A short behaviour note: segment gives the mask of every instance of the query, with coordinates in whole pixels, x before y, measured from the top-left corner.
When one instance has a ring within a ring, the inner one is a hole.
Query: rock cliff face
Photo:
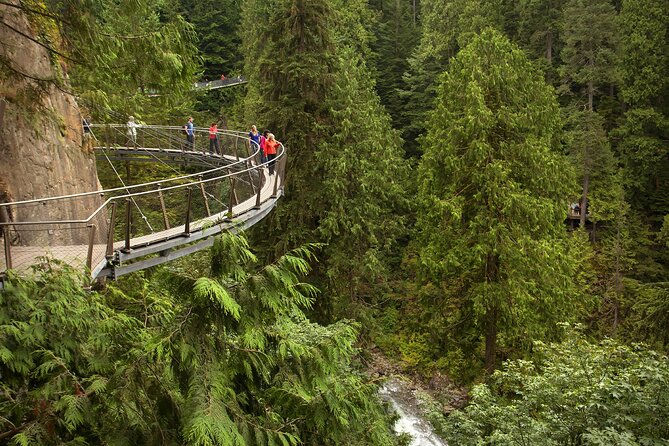
[[[39,24],[31,23],[21,9],[0,4],[0,19],[10,26],[0,26],[0,61],[5,62],[0,65],[0,185],[3,189],[0,193],[15,202],[24,200],[73,194],[101,189],[97,176],[95,158],[82,147],[81,115],[74,97],[57,86],[53,79],[65,76],[48,50],[29,38],[39,39],[39,34],[44,33]],[[38,221],[72,219],[86,219],[103,201],[98,195],[81,200],[68,200],[23,206],[12,206],[12,221]],[[86,243],[88,239],[86,228],[68,229],[65,225],[61,228],[35,226],[14,228],[19,229],[21,244],[34,245],[40,243],[45,245]],[[105,218],[101,217],[92,222],[98,226],[98,240],[105,231]],[[15,0],[9,0],[14,4],[20,4]]]

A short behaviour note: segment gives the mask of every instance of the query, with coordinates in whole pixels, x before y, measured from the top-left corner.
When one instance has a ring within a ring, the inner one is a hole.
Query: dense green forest
[[[465,402],[451,406],[446,389],[436,388],[429,421],[450,445],[669,445],[669,172],[669,10],[666,0],[65,0],[57,1],[0,2],[0,20],[8,9],[21,9],[39,30],[39,40],[68,73],[47,81],[74,92],[96,122],[115,122],[130,114],[147,123],[184,124],[187,116],[234,130],[270,129],[288,149],[286,193],[270,216],[243,236],[220,236],[211,251],[90,290],[82,274],[52,261],[41,266],[42,276],[30,279],[12,274],[0,294],[0,444],[217,445],[390,445],[407,443],[392,433],[393,417],[377,396],[379,382],[370,375],[370,354],[380,354],[418,382],[440,375],[469,393]],[[209,92],[192,92],[194,80],[219,78],[244,74],[248,84]],[[24,75],[0,59],[0,78],[7,82]]]

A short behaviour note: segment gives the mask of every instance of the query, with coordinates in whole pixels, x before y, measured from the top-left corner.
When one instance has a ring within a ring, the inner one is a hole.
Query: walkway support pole
[[[264,172],[264,168],[261,167],[257,169],[258,175],[258,183],[256,199],[256,203],[254,207],[254,209],[260,209],[261,199],[262,187]]]
[[[94,246],[95,238],[96,227],[93,223],[92,225],[88,225],[89,231],[89,242],[87,255],[86,266],[89,272],[91,271],[92,265],[93,250]]]
[[[131,224],[131,199],[126,197],[126,210],[125,233],[125,239],[124,252],[130,252],[130,246]]]
[[[107,238],[106,257],[109,258],[113,257],[113,247],[115,228],[116,212],[117,204],[115,200],[111,205],[112,206]]]
[[[276,168],[275,175],[274,181],[275,180],[273,189],[272,198],[276,198],[277,197],[278,189],[279,177],[283,177],[282,178],[283,181],[285,153],[284,156],[279,160],[279,164]]]
[[[235,196],[236,198],[235,189],[236,177],[232,176],[230,180],[231,182],[231,186],[229,199],[229,203],[227,216],[228,218],[232,218],[233,214],[233,208],[236,203],[235,202]]]
[[[208,198],[205,189],[204,184],[202,181],[202,177],[199,178],[200,182],[200,188],[201,192],[204,202],[207,215],[207,217],[210,217],[211,215]]]
[[[184,228],[184,232],[186,235],[190,235],[190,228],[191,212],[192,194],[192,190],[189,186],[187,189],[187,205],[185,223]]]
[[[166,230],[170,229],[170,227],[166,211],[166,208],[162,191],[160,184],[158,184],[158,193],[162,212],[164,224],[164,226]]]
[[[10,234],[9,226],[4,226],[3,229],[4,243],[5,257],[6,265],[6,269],[12,269],[11,247]]]

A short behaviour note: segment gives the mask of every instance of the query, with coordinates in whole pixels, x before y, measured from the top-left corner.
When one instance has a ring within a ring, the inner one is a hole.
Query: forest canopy
[[[669,244],[669,10],[665,0],[205,0],[65,0],[0,1],[0,28],[46,48],[56,75],[44,79],[23,71],[15,59],[0,57],[0,101],[21,101],[31,114],[52,85],[71,93],[96,122],[115,123],[131,114],[146,123],[182,124],[188,118],[246,132],[254,124],[275,133],[288,149],[285,191],[274,211],[242,237],[225,234],[208,253],[130,276],[94,292],[82,273],[49,259],[32,278],[10,272],[0,295],[0,444],[254,444],[367,445],[402,444],[380,399],[369,357],[380,354],[419,383],[441,377],[469,391],[469,398],[452,405],[445,388],[434,389],[435,398],[445,398],[431,417],[435,429],[453,444],[664,444],[668,442]],[[248,84],[209,92],[193,91],[194,82],[222,77],[243,75]],[[23,14],[34,36],[13,28],[11,14]],[[4,91],[19,80],[28,86],[13,96]],[[134,181],[150,178],[154,170],[137,168]]]

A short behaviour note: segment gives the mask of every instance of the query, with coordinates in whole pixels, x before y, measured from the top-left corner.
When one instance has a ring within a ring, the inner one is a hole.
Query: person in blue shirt
[[[249,136],[250,148],[252,152],[254,152],[259,149],[260,145],[260,141],[261,135],[258,131],[256,125],[252,125],[251,131],[249,132]],[[267,161],[262,148],[259,151],[260,156],[261,164],[263,164]]]
[[[194,146],[194,131],[195,127],[193,122],[193,118],[189,117],[186,125],[187,143],[187,150],[193,150]]]

